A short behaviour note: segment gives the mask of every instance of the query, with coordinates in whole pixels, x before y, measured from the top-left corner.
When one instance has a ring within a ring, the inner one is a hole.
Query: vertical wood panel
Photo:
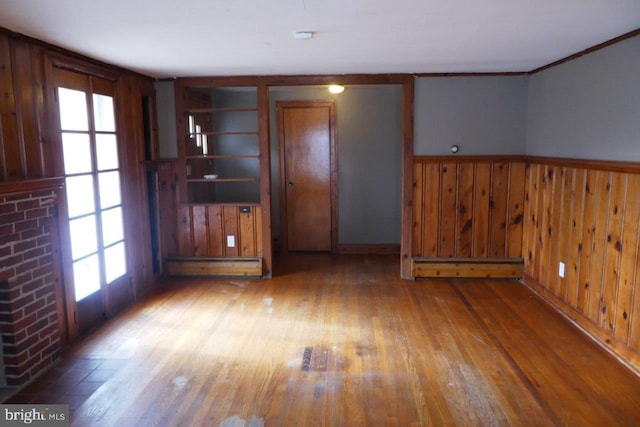
[[[596,163],[577,164],[569,161],[563,166],[561,161],[553,160],[547,163],[542,160],[530,167],[525,198],[527,219],[525,225],[523,245],[532,252],[525,263],[526,279],[536,289],[545,289],[550,300],[561,310],[574,319],[600,342],[635,366],[640,349],[640,293],[637,288],[640,272],[640,175],[635,168],[617,168],[605,164],[601,167]],[[543,230],[536,230],[535,234],[539,242],[532,241],[532,228],[536,228],[534,214],[542,224],[541,228],[551,225],[551,239],[546,239]],[[566,260],[565,280],[557,280],[557,262]],[[533,185],[536,164],[538,169],[546,171],[538,189]],[[536,257],[540,257],[539,266],[532,268],[530,264],[537,263]],[[560,183],[561,170],[564,170],[564,181]]]
[[[560,260],[560,252],[563,238],[565,237],[563,233],[567,230],[564,224],[561,223],[563,212],[563,206],[565,179],[565,170],[561,167],[552,167],[553,172],[552,191],[552,203],[551,218],[548,235],[549,258],[548,265],[548,277],[547,281],[549,288],[555,295],[559,296],[559,282],[558,267]]]
[[[263,216],[262,211],[262,207],[255,207],[255,214],[256,240],[256,251],[255,256],[260,257],[264,257],[263,244],[263,235],[262,231],[263,229],[262,220]]]
[[[223,236],[222,207],[218,206],[207,206],[207,213],[209,228],[208,227],[209,249],[209,256],[216,257],[220,257],[224,256],[224,250],[225,244]]]
[[[509,165],[506,163],[494,163],[492,166],[492,180],[491,189],[490,212],[489,254],[490,257],[504,257],[506,253],[506,236],[507,212],[509,189]]]
[[[526,191],[525,198],[525,218],[523,234],[523,257],[525,260],[525,273],[531,277],[535,277],[535,262],[534,257],[537,257],[537,251],[535,250],[536,234],[538,188],[537,189],[540,164],[531,164],[527,169]]]
[[[0,146],[2,154],[2,179],[13,178],[17,178],[24,175],[23,171],[21,155],[22,150],[18,130],[18,120],[15,101],[14,86],[14,80],[12,72],[11,47],[11,43],[8,37],[0,34],[0,99],[3,99],[0,103]]]
[[[43,164],[43,155],[38,126],[37,104],[39,97],[36,93],[39,89],[36,84],[33,65],[31,61],[32,56],[30,47],[26,42],[20,41],[15,41],[15,62],[14,67],[16,80],[15,84],[16,92],[16,103],[20,106],[19,113],[20,111],[19,121],[21,125],[21,135],[23,155],[25,160],[26,170],[23,171],[25,177],[40,177],[44,176]]]
[[[587,313],[588,296],[590,291],[591,265],[595,227],[596,195],[595,193],[596,181],[599,171],[589,170],[587,174],[584,192],[584,216],[582,242],[580,249],[580,277],[576,309],[586,315]]]
[[[206,208],[205,206],[191,205],[192,225],[192,230],[193,252],[194,256],[205,256],[209,253],[208,242],[208,235],[209,235],[207,222]]]
[[[451,257],[455,256],[456,236],[456,214],[457,174],[457,165],[454,163],[443,163],[441,169],[441,193],[439,223],[439,257]]]
[[[549,245],[553,203],[553,193],[554,173],[553,166],[544,166],[541,172],[541,181],[542,199],[539,214],[539,227],[538,232],[539,236],[540,250],[538,277],[548,286],[548,280],[550,250]]]
[[[193,256],[192,232],[191,223],[191,211],[189,205],[180,205],[177,212],[178,224],[177,230],[178,240],[178,248],[179,256],[187,257],[188,256]]]
[[[161,254],[161,259],[178,255],[179,251],[179,246],[176,234],[178,220],[176,208],[177,204],[174,179],[175,175],[174,162],[159,162],[157,175],[158,199],[158,212]]]
[[[223,230],[224,230],[223,238],[224,246],[224,255],[230,257],[239,256],[239,248],[242,243],[240,240],[239,229],[239,220],[238,216],[239,210],[237,206],[224,206],[222,209]],[[226,237],[230,235],[235,236],[235,247],[227,247]]]
[[[533,271],[534,276],[538,278],[540,277],[540,266],[544,256],[543,252],[544,222],[544,211],[545,207],[544,202],[544,196],[546,188],[546,175],[547,171],[544,165],[539,165],[536,184],[535,185],[537,193],[536,208],[536,220],[534,226],[534,232],[535,232],[533,249],[535,254],[534,258]]]
[[[605,250],[607,241],[607,228],[610,198],[611,180],[609,171],[601,174],[601,179],[597,179],[595,191],[598,202],[597,201],[595,212],[595,227],[593,243],[593,253],[591,261],[591,282],[588,299],[588,316],[594,323],[598,322],[602,305],[603,280],[605,256]]]
[[[424,202],[424,177],[425,163],[415,163],[413,170],[413,191],[412,236],[412,256],[421,256],[423,253],[423,231],[425,207]]]
[[[622,227],[624,208],[624,197],[626,193],[626,175],[619,173],[612,173],[610,183],[610,197],[606,238],[604,269],[602,284],[602,292],[601,303],[599,313],[599,324],[602,328],[607,329],[609,333],[613,334],[616,311],[616,300],[618,292],[620,259],[622,248]]]
[[[509,188],[509,210],[507,230],[507,250],[506,257],[513,258],[519,258],[523,257],[522,245],[523,235],[524,202],[526,166],[524,163],[510,163]]]
[[[474,227],[473,231],[472,252],[472,257],[487,258],[489,249],[488,245],[490,224],[489,219],[491,184],[491,164],[482,162],[476,165],[473,216],[473,221]]]
[[[565,255],[567,260],[565,273],[566,300],[570,307],[577,308],[578,291],[580,284],[581,256],[583,232],[584,192],[586,180],[586,170],[582,169],[573,169],[573,182],[571,190],[570,213],[571,239],[567,242]]]
[[[620,276],[618,294],[616,305],[615,336],[635,349],[640,350],[638,346],[640,342],[640,330],[636,328],[640,326],[640,300],[636,299],[634,304],[634,296],[640,299],[640,292],[636,289],[640,284],[638,280],[638,270],[640,266],[640,186],[640,175],[629,175],[627,184],[626,193],[623,198],[624,206],[623,236],[622,243],[622,256],[620,264]],[[630,336],[632,322],[635,326],[634,334]]]
[[[458,167],[458,198],[456,207],[457,241],[457,246],[456,257],[471,257],[472,250],[473,210],[474,184],[474,180],[475,168],[473,163],[460,163]]]
[[[30,48],[33,83],[35,102],[34,100],[35,115],[35,123],[28,125],[34,127],[37,131],[37,136],[40,143],[40,153],[42,157],[40,160],[41,168],[40,176],[44,177],[53,176],[54,169],[52,147],[46,137],[47,133],[47,118],[45,100],[45,91],[46,87],[45,80],[45,50],[37,46],[31,46]]]
[[[425,164],[425,171],[423,183],[424,193],[424,205],[425,205],[423,229],[423,252],[422,256],[427,257],[434,257],[438,256],[439,240],[439,222],[440,200],[440,169],[439,164]]]
[[[252,209],[249,213],[239,213],[239,222],[240,226],[239,235],[239,239],[241,244],[240,249],[240,256],[255,256],[256,252],[256,238],[255,234],[256,230],[255,223],[255,210]]]
[[[556,295],[564,301],[567,302],[567,291],[566,280],[567,272],[571,267],[568,262],[569,250],[569,246],[572,238],[573,228],[571,221],[571,217],[573,196],[573,187],[575,180],[575,169],[562,167],[561,172],[563,178],[562,191],[561,189],[562,196],[559,202],[560,206],[560,211],[558,225],[554,231],[557,238],[557,251],[556,264],[552,264],[552,267],[557,266],[559,262],[565,263],[565,277],[561,277],[556,273]]]

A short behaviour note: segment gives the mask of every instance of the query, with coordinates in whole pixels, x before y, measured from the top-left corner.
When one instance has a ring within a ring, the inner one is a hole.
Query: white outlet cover
[[[229,248],[235,247],[235,236],[233,235],[228,235],[227,238],[227,247],[231,247]]]
[[[558,269],[558,273],[559,277],[564,278],[565,272],[565,265],[562,261],[561,263],[560,261]]]

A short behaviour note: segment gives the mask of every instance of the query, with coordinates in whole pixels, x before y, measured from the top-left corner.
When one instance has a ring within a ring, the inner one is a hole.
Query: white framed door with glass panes
[[[63,248],[65,286],[67,297],[69,323],[80,333],[90,329],[105,319],[122,300],[130,297],[130,281],[127,262],[127,246],[125,236],[125,206],[123,202],[123,177],[121,165],[121,150],[116,117],[115,82],[101,78],[54,68],[55,91],[54,95],[58,114],[58,132],[62,169],[65,179],[65,202],[61,214],[63,241],[67,243]]]

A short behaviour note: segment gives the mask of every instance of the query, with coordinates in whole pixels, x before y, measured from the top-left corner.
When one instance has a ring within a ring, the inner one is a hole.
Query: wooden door
[[[280,140],[281,235],[285,251],[335,251],[337,238],[336,190],[335,107],[334,101],[290,101],[277,103]]]

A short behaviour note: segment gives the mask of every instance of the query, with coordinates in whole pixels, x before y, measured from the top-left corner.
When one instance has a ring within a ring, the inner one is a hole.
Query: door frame
[[[59,315],[64,312],[65,319],[64,330],[61,321],[60,332],[64,337],[63,342],[72,343],[81,335],[93,329],[113,314],[115,308],[120,308],[134,301],[131,286],[133,276],[130,259],[131,235],[128,225],[129,220],[128,185],[127,180],[123,179],[127,167],[124,134],[122,127],[122,114],[119,97],[119,72],[93,64],[87,64],[79,60],[49,51],[44,57],[45,83],[43,92],[47,109],[51,118],[45,122],[50,142],[48,148],[53,172],[56,176],[65,177],[58,103],[57,98],[57,83],[56,72],[61,71],[75,74],[77,78],[95,78],[107,81],[113,87],[114,115],[118,145],[119,169],[121,173],[121,203],[122,209],[127,273],[84,299],[84,307],[80,307],[75,298],[75,288],[69,231],[69,218],[67,204],[66,189],[61,190],[57,221],[60,246],[61,274],[61,287],[64,293],[63,307],[58,307]],[[83,325],[83,313],[96,308],[103,310],[97,324]],[[107,292],[110,286],[113,293]]]
[[[284,100],[276,102],[278,134],[279,144],[279,175],[280,179],[279,188],[280,226],[281,252],[288,253],[288,228],[287,209],[286,174],[285,175],[286,163],[284,133],[283,125],[284,113],[284,109],[288,108],[321,107],[329,107],[330,169],[330,202],[331,232],[331,254],[338,254],[338,167],[337,134],[336,105],[335,100]]]

